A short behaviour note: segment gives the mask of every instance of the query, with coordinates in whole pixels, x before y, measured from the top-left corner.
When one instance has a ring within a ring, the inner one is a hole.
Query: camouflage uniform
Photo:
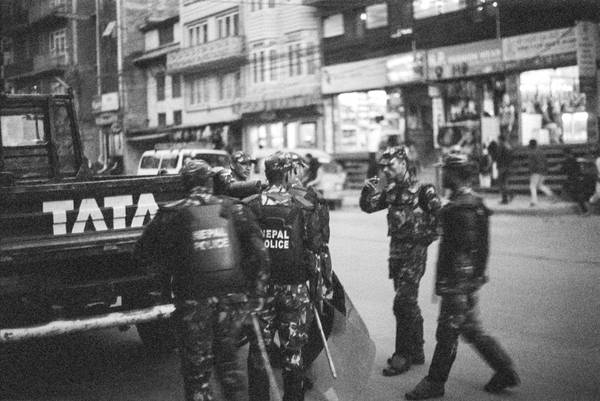
[[[512,360],[494,339],[483,332],[478,316],[477,304],[478,298],[476,292],[487,281],[486,268],[489,247],[488,240],[488,217],[490,212],[484,205],[481,199],[466,189],[454,194],[447,205],[442,210],[441,217],[443,232],[439,253],[436,282],[436,293],[442,297],[440,313],[436,335],[437,343],[428,378],[435,382],[445,382],[456,355],[459,335],[474,346],[489,365],[499,373],[512,367]]]
[[[478,318],[477,304],[478,300],[476,292],[487,280],[486,272],[489,249],[489,217],[491,213],[485,206],[481,198],[472,194],[469,183],[474,171],[474,165],[466,155],[447,155],[444,165],[444,187],[452,189],[451,201],[441,209],[440,217],[443,234],[440,245],[436,274],[436,292],[442,299],[436,334],[437,342],[428,375],[410,392],[405,395],[408,400],[419,400],[439,397],[444,395],[444,386],[456,356],[459,334],[472,344],[483,358],[497,372],[485,387],[486,391],[497,393],[505,388],[518,385],[519,379],[513,368],[511,359],[495,340],[484,333]]]
[[[266,297],[266,282],[269,276],[269,260],[260,229],[253,215],[245,206],[230,199],[211,195],[209,188],[195,187],[186,199],[160,209],[155,218],[146,228],[136,250],[139,258],[148,260],[159,266],[166,288],[171,280],[176,309],[173,317],[178,336],[186,401],[205,401],[213,399],[209,383],[212,367],[216,363],[217,376],[223,388],[223,392],[227,400],[239,400],[245,388],[242,372],[237,360],[237,339],[249,312],[248,297]],[[180,211],[192,206],[225,203],[230,204],[230,213],[240,244],[242,270],[248,285],[247,290],[213,296],[198,290],[197,284],[203,278],[195,276],[194,266],[189,266],[189,249],[182,245],[188,241],[183,236],[181,228],[184,224]]]
[[[361,193],[359,204],[363,212],[372,213],[387,208],[388,236],[390,235],[389,278],[393,280],[395,294],[393,309],[396,320],[396,335],[394,356],[388,361],[393,368],[392,359],[396,356],[403,358],[402,367],[397,367],[395,372],[389,368],[383,371],[385,375],[398,374],[409,368],[411,363],[423,363],[423,320],[417,301],[420,280],[425,272],[428,245],[438,237],[436,213],[442,205],[432,185],[421,185],[411,178],[407,183],[392,182],[382,191],[378,190],[379,179],[375,177],[368,180]]]
[[[272,347],[276,331],[281,341],[284,392],[283,401],[300,401],[304,399],[304,360],[302,350],[308,341],[308,331],[312,317],[312,307],[307,280],[311,280],[317,273],[316,255],[322,248],[324,231],[319,223],[319,216],[315,212],[315,204],[286,185],[271,185],[265,191],[245,200],[254,212],[260,222],[266,212],[266,205],[286,205],[301,209],[304,223],[302,237],[304,251],[302,271],[290,272],[287,266],[272,265],[271,283],[268,290],[269,300],[261,317],[263,334],[267,348]],[[249,365],[250,401],[268,400],[268,385],[263,373]],[[251,359],[258,360],[260,356],[258,349],[251,344],[250,351]],[[325,235],[329,236],[327,228]]]

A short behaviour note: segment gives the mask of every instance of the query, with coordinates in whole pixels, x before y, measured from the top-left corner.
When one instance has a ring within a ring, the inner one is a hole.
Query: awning
[[[154,140],[158,139],[162,139],[169,136],[171,134],[168,132],[161,132],[163,133],[147,134],[143,135],[131,136],[127,137],[127,141],[130,142],[137,142]]]

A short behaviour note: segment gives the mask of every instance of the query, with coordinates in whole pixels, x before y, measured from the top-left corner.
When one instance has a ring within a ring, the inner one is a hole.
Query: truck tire
[[[136,327],[141,340],[144,345],[150,352],[167,353],[173,350],[176,344],[171,319],[159,320],[137,324]]]

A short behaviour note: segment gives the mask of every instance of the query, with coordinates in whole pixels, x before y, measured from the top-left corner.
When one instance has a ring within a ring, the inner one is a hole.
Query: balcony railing
[[[179,71],[199,71],[246,60],[246,53],[243,36],[235,36],[209,42],[204,44],[181,49],[167,55],[167,69],[174,72]]]
[[[36,0],[38,1],[33,1],[29,9],[29,23],[34,23],[39,22],[48,18],[58,17],[66,15],[69,11],[70,7],[70,0],[56,1],[58,0]]]
[[[44,55],[38,55],[34,57],[33,62],[34,71],[37,73],[45,71],[56,70],[63,70],[67,68],[69,60],[68,54],[64,53],[65,54],[51,55],[50,54]]]

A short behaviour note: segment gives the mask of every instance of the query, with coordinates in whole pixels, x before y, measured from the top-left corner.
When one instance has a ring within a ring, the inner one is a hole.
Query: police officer
[[[265,159],[265,173],[269,185],[261,193],[245,199],[256,215],[262,228],[265,244],[269,251],[272,263],[272,274],[268,293],[270,302],[265,306],[266,312],[262,315],[265,343],[267,347],[272,347],[274,334],[278,333],[281,345],[284,401],[299,401],[304,400],[303,348],[309,339],[307,333],[310,323],[312,306],[307,283],[316,273],[315,255],[319,248],[319,236],[313,204],[307,199],[290,192],[290,184],[295,178],[291,154],[277,152]],[[263,374],[249,365],[250,399],[253,401],[268,400],[268,385]],[[258,365],[260,356],[257,349],[251,345],[250,350],[251,359]]]
[[[240,150],[232,153],[229,169],[224,167],[214,167],[215,174],[214,181],[214,193],[220,195],[226,195],[241,199],[259,192],[261,188],[261,184],[259,180],[253,181],[249,181],[252,166],[255,161],[244,152]]]
[[[420,185],[414,175],[415,171],[410,164],[405,147],[397,146],[385,149],[378,162],[383,174],[368,179],[361,192],[359,204],[363,212],[372,213],[387,208],[388,235],[390,236],[389,278],[393,280],[395,292],[393,309],[396,320],[395,352],[388,360],[388,366],[382,370],[385,376],[392,376],[400,374],[408,370],[412,364],[424,364],[423,342],[423,321],[417,301],[420,280],[425,271],[428,245],[437,238],[437,213],[441,207],[441,203],[433,185]]]
[[[510,358],[494,339],[484,333],[478,318],[477,306],[478,300],[477,291],[487,280],[486,271],[489,248],[489,217],[491,213],[483,203],[482,199],[471,192],[470,181],[475,171],[475,166],[465,154],[448,155],[443,165],[443,186],[451,190],[450,202],[442,209],[440,216],[443,232],[439,250],[436,279],[436,293],[442,297],[438,326],[436,334],[437,343],[428,375],[410,392],[405,395],[408,400],[418,400],[444,396],[444,386],[456,356],[459,334],[474,346],[486,362],[494,369],[495,373],[483,389],[492,393],[497,393],[508,387],[517,386],[520,381]]]
[[[174,319],[180,343],[180,351],[186,401],[207,401],[213,399],[209,383],[212,367],[216,364],[216,372],[227,400],[242,400],[246,384],[238,364],[236,340],[249,312],[249,297],[259,305],[266,294],[266,284],[269,274],[269,260],[260,229],[252,212],[241,203],[230,198],[212,195],[212,170],[206,162],[201,160],[189,160],[181,171],[184,186],[189,193],[185,199],[161,208],[154,219],[146,228],[138,243],[136,252],[139,259],[150,261],[159,267],[165,283],[171,283],[176,308]]]

